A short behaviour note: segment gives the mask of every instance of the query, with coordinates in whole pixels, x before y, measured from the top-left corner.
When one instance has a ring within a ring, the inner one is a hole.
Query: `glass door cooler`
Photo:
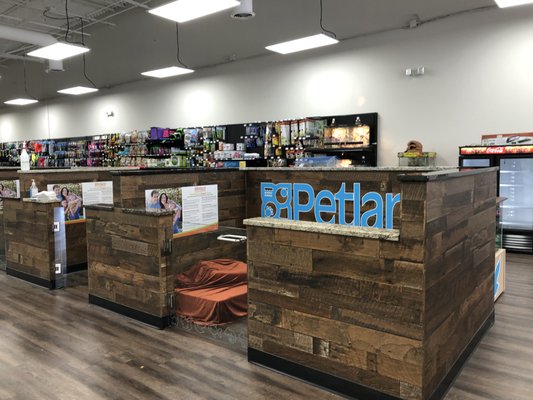
[[[460,147],[459,166],[464,167],[489,167],[496,166],[500,168],[498,178],[498,195],[508,199],[501,206],[501,221],[503,229],[503,247],[510,251],[515,252],[533,253],[533,145],[511,145],[509,146],[470,146]]]

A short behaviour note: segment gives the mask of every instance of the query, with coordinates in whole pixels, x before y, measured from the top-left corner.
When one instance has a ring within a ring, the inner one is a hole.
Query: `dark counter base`
[[[51,281],[21,272],[8,267],[6,267],[6,274],[29,282],[37,285],[43,287],[47,288],[51,290],[56,288],[56,284],[55,281]]]
[[[485,334],[495,322],[495,312],[493,311],[471,340],[465,349],[461,354],[441,383],[430,397],[429,400],[437,400],[442,399],[461,370],[463,366]]]
[[[284,359],[252,348],[248,348],[248,361],[255,364],[301,379],[319,387],[321,387],[336,393],[356,399],[363,400],[400,400],[400,398],[388,395],[350,381],[324,373],[319,371]]]
[[[169,326],[169,321],[168,317],[157,317],[129,307],[89,294],[89,304],[96,305],[109,310],[123,315],[155,327],[159,329],[165,329],[165,327]]]
[[[252,348],[248,348],[248,361],[268,368],[303,380],[315,385],[326,389],[355,399],[364,400],[399,400],[400,398],[382,393],[350,381],[327,374]],[[437,400],[442,399],[467,360],[490,327],[494,324],[495,316],[494,311],[481,327],[465,349],[434,393],[430,396],[429,400]]]
[[[88,264],[86,263],[82,263],[78,264],[72,265],[67,265],[67,274],[70,273],[76,272],[83,271],[88,269]]]

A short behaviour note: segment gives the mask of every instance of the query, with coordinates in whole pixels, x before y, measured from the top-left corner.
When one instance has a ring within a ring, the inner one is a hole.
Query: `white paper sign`
[[[101,181],[99,182],[88,182],[82,183],[83,201],[84,205],[101,204],[113,204],[113,186],[112,181]]]
[[[183,232],[196,231],[200,232],[218,229],[218,185],[207,185],[201,186],[182,187],[182,206]]]

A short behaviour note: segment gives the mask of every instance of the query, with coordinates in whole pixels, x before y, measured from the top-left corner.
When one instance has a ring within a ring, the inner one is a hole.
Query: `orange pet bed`
[[[247,315],[247,265],[239,261],[227,259],[219,259],[215,260],[203,261],[196,264],[187,271],[176,277],[176,312],[178,316],[189,318],[200,324],[209,325],[216,325],[225,324]]]

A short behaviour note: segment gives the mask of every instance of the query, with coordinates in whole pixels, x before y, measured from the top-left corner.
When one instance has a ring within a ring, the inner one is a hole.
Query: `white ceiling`
[[[176,28],[174,23],[146,13],[146,9],[168,2],[159,0],[68,0],[69,16],[83,16],[86,34],[85,41],[92,51],[87,56],[87,73],[99,88],[110,87],[142,78],[140,72],[174,64],[176,57]],[[190,67],[200,68],[262,55],[266,53],[265,46],[271,44],[319,32],[320,0],[254,0],[255,17],[249,20],[237,20],[230,18],[228,11],[223,12],[180,25],[181,60]],[[495,7],[493,0],[324,0],[324,26],[342,40],[385,30],[399,29],[406,26],[415,17],[425,21],[467,11]],[[67,23],[45,17],[42,12],[47,10],[49,15],[60,17],[65,15],[65,0],[0,0],[0,24],[51,34],[59,38],[64,38]],[[81,56],[65,61],[66,72],[46,74],[47,63],[26,62],[28,91],[40,100],[57,96],[56,90],[86,82],[83,77]],[[0,101],[23,94],[23,62],[11,58],[24,56],[32,46],[0,39]],[[79,40],[80,22],[74,17],[70,22],[71,40]]]

